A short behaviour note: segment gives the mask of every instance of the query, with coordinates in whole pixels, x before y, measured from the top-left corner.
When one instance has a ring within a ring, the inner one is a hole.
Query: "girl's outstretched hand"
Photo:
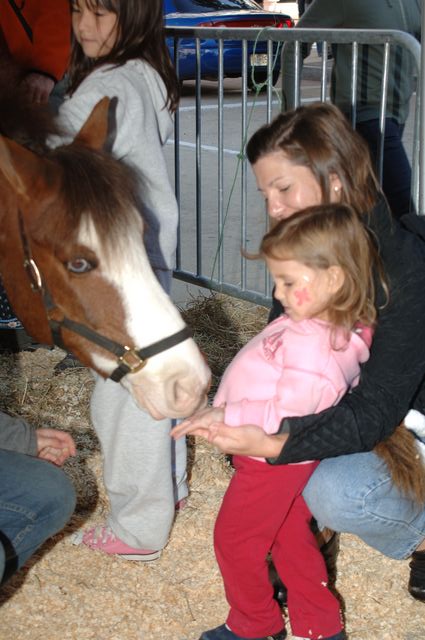
[[[284,434],[268,435],[257,425],[244,425],[237,427],[228,426],[223,422],[224,414],[224,408],[209,408],[195,414],[172,429],[171,435],[176,439],[184,435],[197,435],[206,439],[224,453],[238,455],[273,458],[278,456],[288,436]],[[222,418],[218,417],[220,410]]]
[[[172,429],[171,434],[175,440],[184,435],[198,435],[207,439],[209,439],[208,435],[210,426],[214,423],[224,421],[224,407],[208,407],[199,411],[198,411],[188,418],[184,420]]]
[[[37,453],[39,458],[50,461],[58,466],[62,465],[68,457],[76,455],[76,447],[72,436],[68,433],[57,429],[43,428],[36,429],[37,445]]]

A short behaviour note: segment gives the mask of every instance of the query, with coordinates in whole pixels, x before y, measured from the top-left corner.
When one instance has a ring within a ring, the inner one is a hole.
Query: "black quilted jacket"
[[[390,302],[380,313],[368,362],[363,365],[359,385],[342,399],[338,405],[315,415],[284,419],[278,432],[290,434],[278,458],[268,461],[276,465],[330,457],[371,450],[377,443],[390,435],[412,406],[425,413],[425,218],[411,214],[402,218],[403,226],[391,219],[385,201],[380,201],[368,219],[368,225],[377,237],[381,255],[390,284]],[[281,314],[282,308],[279,302],[274,300],[270,320]]]

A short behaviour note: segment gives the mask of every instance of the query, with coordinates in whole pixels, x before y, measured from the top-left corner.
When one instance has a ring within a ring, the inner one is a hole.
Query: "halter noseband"
[[[53,343],[61,348],[65,348],[62,337],[61,330],[64,328],[75,333],[117,356],[117,366],[108,378],[118,383],[127,373],[135,373],[141,370],[147,363],[149,358],[162,352],[184,341],[193,335],[188,325],[179,331],[146,347],[139,349],[120,344],[102,335],[85,325],[65,317],[61,320],[56,320],[51,317],[51,312],[58,308],[43,280],[40,270],[32,257],[28,240],[25,231],[22,213],[18,211],[19,228],[24,256],[24,267],[30,282],[31,289],[41,294],[52,336]]]

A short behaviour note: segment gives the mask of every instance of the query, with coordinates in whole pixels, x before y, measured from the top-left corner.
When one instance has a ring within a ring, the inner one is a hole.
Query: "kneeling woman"
[[[266,201],[269,215],[275,220],[288,218],[307,206],[336,202],[348,204],[356,210],[377,239],[380,254],[389,283],[389,303],[379,311],[370,358],[362,367],[360,384],[336,406],[314,415],[284,419],[276,428],[277,435],[269,435],[254,425],[228,427],[223,423],[205,428],[195,420],[185,422],[174,431],[176,436],[186,433],[204,435],[225,453],[265,457],[275,466],[315,459],[321,461],[302,493],[309,508],[321,526],[357,535],[368,544],[391,558],[404,559],[412,555],[409,591],[413,597],[425,601],[425,507],[402,493],[394,484],[384,462],[373,450],[376,445],[390,436],[411,408],[425,413],[425,266],[425,241],[393,219],[374,175],[366,145],[337,108],[329,104],[317,103],[283,114],[257,131],[247,144],[247,155],[255,174],[258,186]],[[271,321],[284,311],[280,302],[274,298]],[[405,226],[417,227],[422,221],[416,217],[404,216]]]

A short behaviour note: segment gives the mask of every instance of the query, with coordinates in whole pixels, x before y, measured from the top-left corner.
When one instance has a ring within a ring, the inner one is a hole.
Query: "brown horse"
[[[74,353],[81,361],[104,377],[120,380],[142,406],[156,419],[162,416],[181,417],[190,414],[204,403],[210,375],[206,365],[179,313],[159,284],[149,264],[143,241],[144,224],[137,206],[136,180],[131,170],[104,150],[109,144],[113,111],[109,99],[104,99],[95,108],[80,132],[71,144],[48,150],[41,135],[31,147],[26,127],[11,125],[16,120],[10,110],[0,106],[0,128],[9,137],[0,136],[0,271],[11,305],[30,335],[41,343],[59,345]],[[26,115],[28,127],[34,124],[33,117]]]

